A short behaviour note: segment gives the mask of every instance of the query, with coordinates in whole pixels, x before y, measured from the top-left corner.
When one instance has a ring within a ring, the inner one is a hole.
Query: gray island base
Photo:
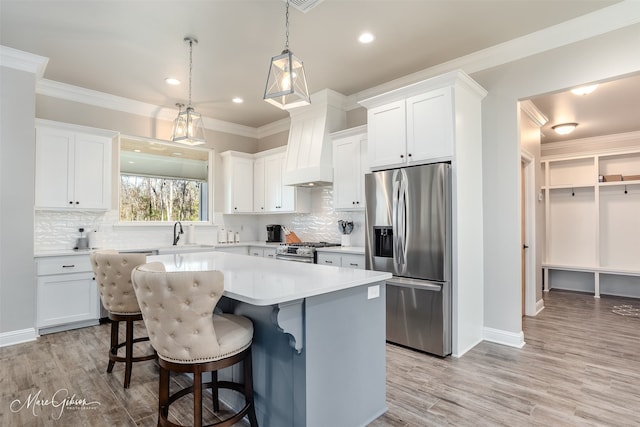
[[[385,282],[391,275],[386,273],[255,258],[225,253],[202,253],[148,257],[150,261],[163,261],[168,271],[217,269],[225,273],[225,294],[216,309],[250,317],[254,325],[254,337],[252,346],[254,390],[257,417],[260,427],[364,427],[386,411],[385,318],[386,301]],[[242,398],[226,390],[221,390],[221,400],[235,408],[242,406]],[[219,379],[242,379],[242,373],[238,366],[219,373]]]

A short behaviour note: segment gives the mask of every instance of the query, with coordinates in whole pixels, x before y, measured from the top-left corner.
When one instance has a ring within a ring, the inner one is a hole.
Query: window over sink
[[[189,147],[157,140],[134,137],[121,136],[119,154],[119,222],[147,223],[183,221],[200,222],[209,222],[212,210],[210,193],[213,183],[212,173],[212,149]]]

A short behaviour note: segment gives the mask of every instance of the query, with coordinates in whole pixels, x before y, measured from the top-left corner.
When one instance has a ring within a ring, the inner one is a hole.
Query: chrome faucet
[[[173,232],[173,245],[176,246],[180,238],[180,234],[184,234],[181,222],[179,221],[178,221],[174,223]],[[180,226],[178,234],[177,231],[176,233],[177,229],[176,227],[179,225]]]

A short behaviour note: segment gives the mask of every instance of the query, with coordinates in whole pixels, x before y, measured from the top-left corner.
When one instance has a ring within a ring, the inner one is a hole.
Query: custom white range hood
[[[283,173],[283,184],[293,186],[320,186],[333,185],[332,146],[330,133],[346,128],[345,96],[328,88],[311,96],[311,105],[290,110],[291,124],[289,135],[285,165]]]

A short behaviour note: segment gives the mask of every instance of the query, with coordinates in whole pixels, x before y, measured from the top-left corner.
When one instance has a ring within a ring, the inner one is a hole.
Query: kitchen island
[[[223,272],[225,279],[224,295],[216,308],[250,317],[254,324],[253,355],[253,375],[257,418],[261,427],[338,426],[350,427],[365,426],[386,411],[385,330],[385,280],[392,278],[389,273],[272,260],[218,252],[148,256],[148,262],[161,261],[168,271],[189,271],[218,270]],[[231,393],[225,394],[223,389],[220,398],[233,407],[241,406],[241,399]],[[241,372],[230,369],[219,376],[240,380]]]

